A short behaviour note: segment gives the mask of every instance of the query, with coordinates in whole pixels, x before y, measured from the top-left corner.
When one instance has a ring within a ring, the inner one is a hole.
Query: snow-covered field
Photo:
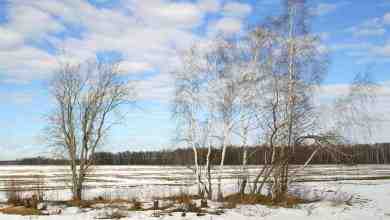
[[[296,208],[272,208],[258,205],[240,206],[234,209],[227,210],[221,215],[214,215],[196,216],[190,213],[183,218],[180,213],[175,213],[171,216],[162,214],[158,219],[200,219],[227,220],[232,219],[236,220],[247,219],[390,219],[390,178],[390,166],[384,165],[337,166],[333,165],[316,165],[307,168],[304,172],[300,174],[298,180],[303,181],[296,184],[291,188],[291,192],[312,200],[322,200],[312,203],[300,205]],[[186,167],[168,166],[98,166],[89,177],[85,196],[90,199],[99,196],[128,199],[136,198],[148,204],[155,198],[176,195],[183,191],[189,193],[195,192],[196,187],[192,185],[193,181],[192,171]],[[70,196],[68,180],[69,174],[67,167],[57,166],[0,166],[0,200],[5,201],[10,179],[17,183],[18,187],[28,193],[35,186],[37,181],[44,182],[46,200],[67,200]],[[95,219],[107,212],[111,212],[113,208],[107,208],[80,210],[74,207],[65,208],[61,215],[32,217],[36,219]],[[241,172],[239,168],[231,166],[223,170],[224,193],[236,192],[238,183],[236,176]],[[154,211],[135,212],[131,211],[126,213],[127,219],[156,219],[155,217],[151,217]],[[28,216],[17,216],[0,214],[0,219],[32,219]],[[259,168],[254,166],[249,169],[250,175],[255,175]],[[369,178],[378,178],[378,180],[366,180]],[[211,203],[214,208],[220,205]],[[351,200],[345,204],[344,200]]]

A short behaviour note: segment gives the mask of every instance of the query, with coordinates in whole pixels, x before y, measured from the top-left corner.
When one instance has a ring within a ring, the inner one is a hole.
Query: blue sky
[[[267,16],[279,14],[280,10],[280,0],[250,0],[246,1],[230,0],[194,0],[190,1],[148,0],[42,0],[38,1],[24,0],[0,0],[0,125],[0,148],[2,152],[0,159],[10,159],[36,155],[51,151],[43,145],[42,130],[45,126],[45,117],[50,111],[52,103],[47,91],[47,81],[56,67],[59,54],[63,50],[71,59],[84,60],[96,56],[114,57],[123,59],[123,67],[127,75],[136,80],[140,97],[137,108],[130,111],[125,124],[118,127],[113,131],[105,150],[117,151],[126,150],[141,150],[171,147],[174,134],[175,123],[170,118],[170,101],[172,89],[172,81],[168,73],[177,65],[177,52],[197,42],[209,39],[219,33],[227,34],[243,31],[248,24],[253,24]],[[312,0],[309,5],[310,12],[313,16],[312,31],[322,37],[324,49],[328,50],[331,58],[331,64],[324,91],[332,97],[345,90],[346,84],[352,80],[354,74],[370,68],[374,78],[385,86],[380,97],[377,111],[388,115],[390,107],[389,89],[390,75],[388,66],[390,65],[390,2],[383,0]],[[376,137],[376,141],[390,141],[390,135],[383,132]],[[386,121],[384,129],[390,129],[390,125]]]

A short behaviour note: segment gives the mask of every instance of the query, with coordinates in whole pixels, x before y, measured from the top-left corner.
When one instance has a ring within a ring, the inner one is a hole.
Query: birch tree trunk
[[[221,159],[219,168],[218,181],[218,200],[221,201],[223,200],[222,180],[222,179],[224,163],[226,155],[226,149],[230,144],[231,126],[232,126],[231,122],[225,122],[224,125],[223,144],[222,148]]]

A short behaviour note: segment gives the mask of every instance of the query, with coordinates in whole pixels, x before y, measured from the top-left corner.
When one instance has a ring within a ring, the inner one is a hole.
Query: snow
[[[242,205],[232,209],[225,209],[222,215],[207,214],[203,216],[196,216],[196,213],[188,213],[183,217],[180,212],[153,217],[156,211],[130,211],[122,204],[106,206],[101,204],[89,209],[83,209],[54,205],[48,205],[48,212],[58,214],[58,210],[62,210],[61,214],[46,216],[21,216],[0,214],[0,220],[38,219],[43,220],[96,219],[107,217],[117,212],[126,217],[121,219],[142,220],[167,219],[178,220],[244,220],[265,219],[276,220],[341,219],[362,220],[368,219],[373,220],[390,219],[390,180],[345,180],[341,181],[300,182],[291,186],[290,192],[313,202],[300,205],[295,208],[278,208],[259,205]],[[105,194],[114,198],[137,198],[145,202],[143,207],[150,207],[153,198],[173,195],[183,192],[196,192],[196,187],[187,185],[192,181],[190,172],[186,168],[176,167],[151,167],[147,166],[123,167],[108,166],[97,168],[93,177],[97,182],[90,182],[86,197],[92,197]],[[29,177],[37,173],[44,174],[47,185],[54,188],[46,193],[46,197],[55,200],[65,199],[70,196],[69,189],[64,188],[65,184],[59,180],[67,170],[63,167],[46,166],[40,167],[32,167],[11,166],[7,167],[0,167],[0,181],[3,183],[11,177],[22,179],[34,179]],[[390,166],[368,166],[351,167],[329,166],[312,166],[305,173],[307,179],[327,180],[331,177],[343,178],[369,176],[382,177],[390,174]],[[224,193],[230,193],[237,190],[237,180],[232,177],[238,169],[233,167],[228,167],[224,172]],[[222,204],[209,201],[209,205],[214,209]],[[251,167],[250,174],[256,174],[256,167]],[[2,192],[0,197],[3,201],[6,195]],[[6,185],[2,185],[4,190]],[[28,183],[24,187],[28,187]]]

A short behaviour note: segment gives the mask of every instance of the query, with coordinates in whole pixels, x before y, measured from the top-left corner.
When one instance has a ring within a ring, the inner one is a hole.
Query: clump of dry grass
[[[24,216],[29,215],[42,215],[41,211],[33,208],[27,208],[23,206],[18,206],[16,207],[9,207],[1,209],[0,208],[0,212],[5,214],[12,215],[20,215]]]
[[[288,195],[286,200],[281,202],[274,202],[270,196],[266,196],[259,194],[245,194],[243,195],[239,193],[238,193],[236,194],[229,195],[224,198],[225,203],[224,204],[224,208],[235,208],[237,204],[259,204],[269,206],[278,206],[290,208],[294,207],[299,204],[306,203],[308,203],[306,201],[302,199],[295,196]]]
[[[169,206],[163,208],[169,208],[173,206],[175,205],[173,204],[177,204],[180,206],[172,211],[177,212],[201,212],[201,208],[197,207],[194,201],[195,200],[201,199],[201,197],[197,195],[193,195],[182,192],[181,194],[165,197],[159,198],[159,200],[165,200],[172,201],[172,204],[169,204]]]
[[[6,183],[7,192],[6,193],[7,203],[16,206],[23,206],[26,208],[37,208],[38,203],[44,201],[44,180],[42,176],[40,175],[34,175],[31,184],[32,184],[31,188],[27,189],[23,188],[20,183],[16,180],[15,179],[11,179],[8,181]]]
[[[12,180],[7,181],[6,184],[7,191],[6,193],[7,203],[10,204],[18,206],[23,205],[23,196],[19,188],[16,180],[10,179]]]
[[[192,212],[200,212],[201,210],[200,208],[196,206],[195,202],[192,200],[197,199],[201,198],[200,197],[184,193],[182,193],[174,197],[175,201],[181,206],[175,211]]]
[[[7,191],[6,193],[7,203],[13,206],[1,209],[0,208],[0,212],[5,214],[16,215],[42,215],[41,211],[38,208],[38,204],[43,201],[44,197],[44,179],[40,176],[33,176],[32,188],[28,189],[24,189],[17,180],[13,179],[6,182]]]
[[[132,206],[131,206],[130,210],[135,211],[140,211],[144,210],[143,207],[143,206],[142,202],[141,202],[135,198],[134,197],[131,201]]]
[[[127,217],[127,215],[123,212],[118,210],[114,210],[116,211],[113,211],[111,215],[110,214],[109,219],[119,219]]]
[[[180,194],[167,197],[158,198],[158,199],[163,200],[167,200],[174,201],[181,204],[184,204],[192,202],[194,200],[201,199],[201,197],[197,195],[192,195],[184,193],[180,193]]]
[[[72,199],[74,200],[65,201],[65,204],[68,206],[84,208],[91,208],[92,205],[101,202],[100,200],[99,202],[94,200],[78,200]]]
[[[117,210],[108,211],[108,210],[100,214],[101,215],[94,218],[98,219],[119,219],[124,218],[128,216],[126,212],[117,209]]]

